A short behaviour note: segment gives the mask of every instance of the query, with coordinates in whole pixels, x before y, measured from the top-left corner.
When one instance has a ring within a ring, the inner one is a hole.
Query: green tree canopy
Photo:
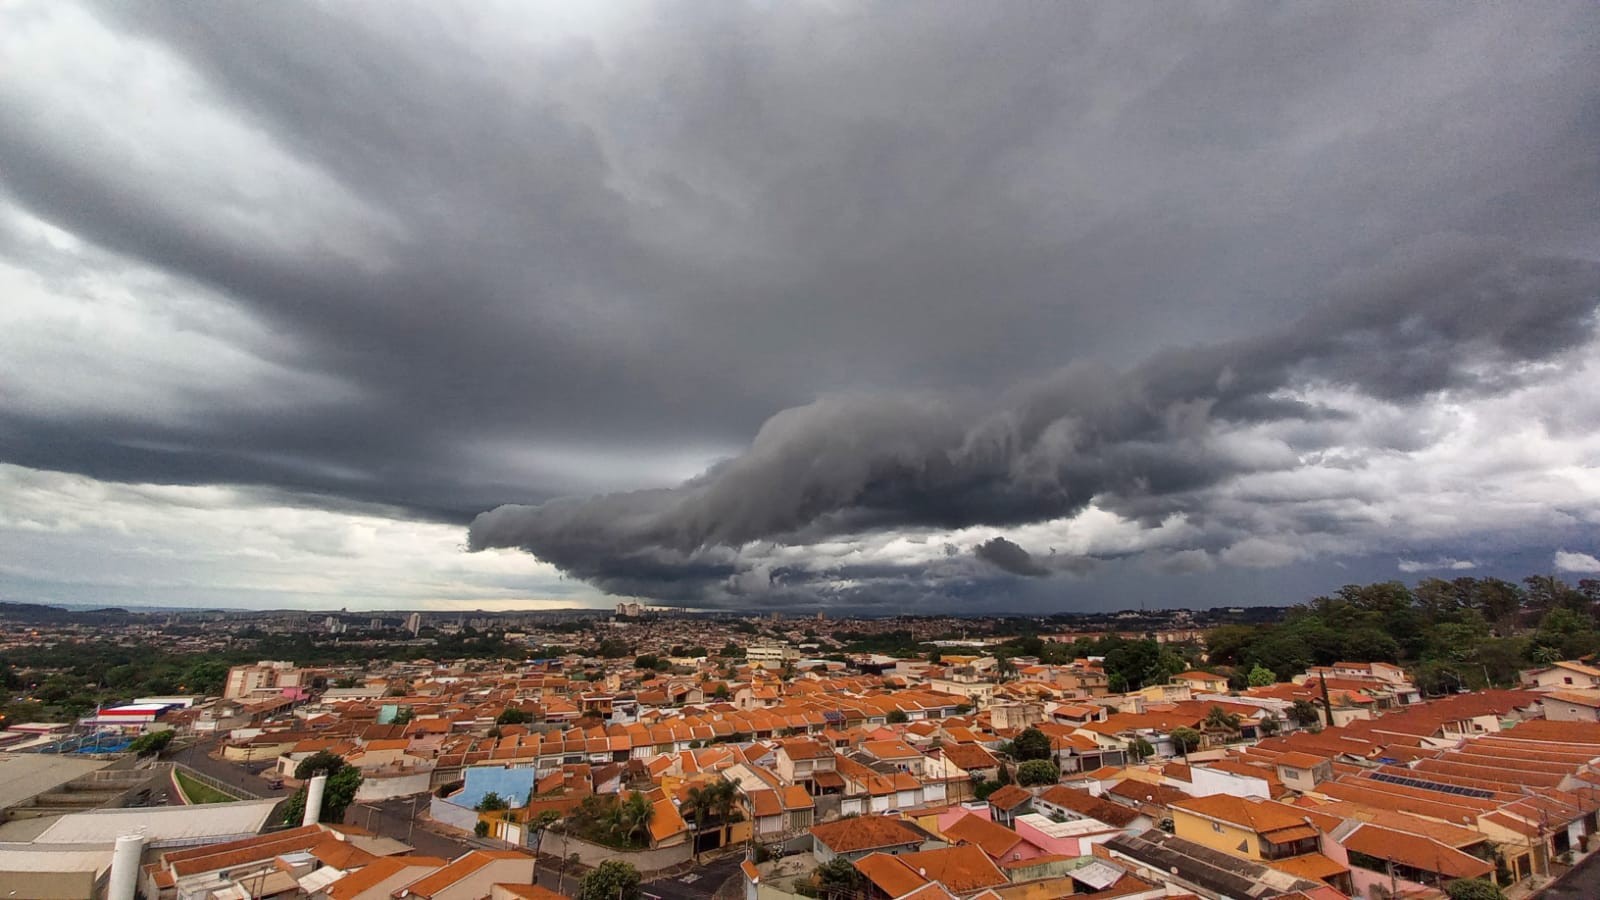
[[[843,857],[838,857],[819,865],[813,871],[813,879],[819,891],[829,898],[850,897],[857,893],[863,881],[862,877],[849,860]]]
[[[516,707],[507,707],[496,717],[496,725],[518,725],[525,724],[531,720],[529,714]]]
[[[1056,765],[1048,760],[1034,759],[1021,763],[1017,769],[1017,784],[1024,787],[1055,784],[1060,780],[1060,772]]]
[[[1048,760],[1054,755],[1049,737],[1035,727],[1029,727],[1020,732],[1013,742],[1013,751],[1016,759],[1020,761],[1037,760]]]
[[[1253,687],[1261,687],[1273,685],[1277,682],[1277,676],[1273,671],[1257,663],[1250,670],[1247,677],[1248,684]]]
[[[1506,900],[1506,896],[1500,887],[1493,882],[1486,879],[1469,878],[1467,879],[1457,879],[1446,884],[1444,888],[1445,892],[1451,900]]]
[[[635,866],[621,860],[607,859],[583,878],[578,888],[578,900],[638,900],[641,877]]]
[[[1200,732],[1192,728],[1181,726],[1173,729],[1170,735],[1175,745],[1180,752],[1185,754],[1195,751],[1201,743],[1202,737]]]

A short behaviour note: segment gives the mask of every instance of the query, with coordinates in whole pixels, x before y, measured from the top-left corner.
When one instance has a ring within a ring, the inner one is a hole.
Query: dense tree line
[[[1413,588],[1397,581],[1345,586],[1335,593],[1290,609],[1282,622],[1255,626],[1223,625],[1207,633],[1208,662],[1244,673],[1263,668],[1285,679],[1312,666],[1344,661],[1397,663],[1409,667],[1419,687],[1429,693],[1514,683],[1519,669],[1554,660],[1586,656],[1600,650],[1600,580],[1584,579],[1574,586],[1552,576],[1531,576],[1519,584],[1496,578],[1425,579]],[[1249,676],[1234,676],[1240,687]]]

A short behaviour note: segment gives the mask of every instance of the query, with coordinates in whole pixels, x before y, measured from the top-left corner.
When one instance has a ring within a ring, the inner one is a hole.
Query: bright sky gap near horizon
[[[145,605],[421,609],[606,605],[621,596],[702,607],[942,613],[1292,603],[1351,581],[1600,570],[1600,7],[1591,2],[1322,4],[508,4],[186,4],[63,1],[0,6],[0,433],[0,600]]]

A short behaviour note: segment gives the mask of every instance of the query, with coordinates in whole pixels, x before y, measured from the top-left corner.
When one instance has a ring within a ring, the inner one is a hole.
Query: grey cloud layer
[[[1494,4],[1095,6],[648,4],[562,12],[515,6],[39,4],[0,11],[8,56],[32,62],[31,77],[0,82],[0,259],[47,286],[9,332],[46,350],[0,374],[0,461],[131,481],[249,485],[322,504],[381,503],[409,515],[457,523],[506,502],[472,527],[475,545],[516,545],[617,591],[679,597],[801,599],[832,591],[992,590],[1006,566],[958,555],[904,569],[874,561],[845,562],[821,579],[794,561],[729,549],[763,541],[784,547],[908,528],[994,527],[987,537],[1083,508],[1091,497],[1146,525],[1174,512],[1219,515],[1198,492],[1293,461],[1233,440],[1250,423],[1295,423],[1306,448],[1339,443],[1348,417],[1278,390],[1320,380],[1419,410],[1443,396],[1497,396],[1560,365],[1588,333],[1599,200],[1595,5],[1551,2],[1528,9]],[[138,299],[125,333],[39,326],[54,296],[101,311],[107,283]],[[1164,570],[1208,571],[1220,537],[1212,534],[1157,565]],[[1078,555],[1029,546],[1023,566],[1083,571]],[[37,239],[11,212],[72,234],[82,247]],[[1379,442],[1399,453],[1427,444],[1404,422]],[[681,475],[729,458],[683,486]]]
[[[518,547],[603,586],[635,558],[696,560],[706,549],[766,540],[795,544],[888,528],[1023,524],[1073,515],[1095,500],[1101,507],[1155,524],[1173,513],[1205,516],[1201,491],[1235,474],[1298,467],[1301,454],[1325,448],[1311,443],[1264,454],[1227,442],[1225,427],[1288,420],[1316,421],[1332,411],[1278,400],[1279,391],[1305,381],[1329,382],[1391,401],[1415,401],[1447,390],[1463,396],[1506,390],[1523,364],[1550,359],[1591,341],[1600,288],[1600,264],[1570,259],[1502,259],[1481,245],[1407,260],[1385,279],[1357,287],[1285,329],[1226,344],[1164,353],[1128,373],[1076,365],[1002,395],[1000,402],[918,396],[832,397],[777,415],[761,429],[749,451],[681,487],[496,509],[477,518],[470,531],[473,547]],[[997,537],[977,547],[977,556],[1014,575],[1038,576],[1051,570],[1012,541]]]

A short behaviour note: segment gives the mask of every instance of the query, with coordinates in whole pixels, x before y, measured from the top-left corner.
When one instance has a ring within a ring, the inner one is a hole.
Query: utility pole
[[[1327,720],[1327,726],[1331,728],[1335,725],[1329,692],[1326,682],[1325,672],[1319,672],[1319,678],[1321,690],[1321,697]]]

